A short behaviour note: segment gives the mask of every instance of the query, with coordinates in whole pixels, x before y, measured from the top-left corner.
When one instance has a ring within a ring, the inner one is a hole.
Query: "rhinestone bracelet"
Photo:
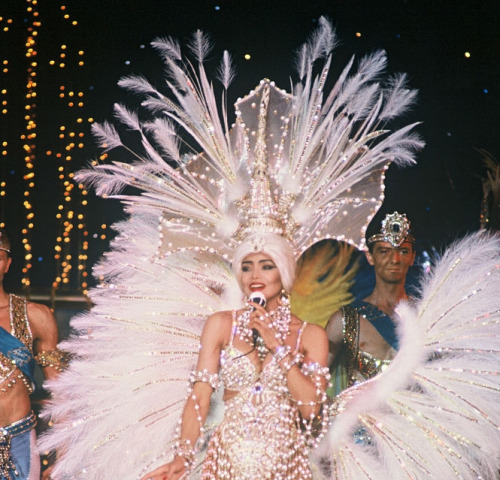
[[[200,382],[209,384],[213,390],[217,390],[220,384],[220,380],[217,373],[211,373],[206,369],[200,370],[202,371],[196,370],[192,371],[189,378],[190,387],[193,388],[194,384]]]
[[[192,446],[190,440],[179,440],[174,447],[174,455],[179,456],[183,458],[185,467],[188,472],[192,469],[194,463],[194,459],[196,452]]]
[[[282,345],[279,345],[276,349],[274,353],[274,358],[276,363],[280,363],[290,352],[290,348],[288,346],[286,347]]]

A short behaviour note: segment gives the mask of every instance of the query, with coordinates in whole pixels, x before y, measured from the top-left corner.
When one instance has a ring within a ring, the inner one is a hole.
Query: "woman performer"
[[[325,391],[329,375],[326,366],[328,347],[326,332],[319,325],[308,325],[291,313],[287,292],[291,290],[295,269],[295,258],[288,242],[278,235],[270,234],[250,237],[236,252],[233,267],[243,294],[248,298],[266,298],[265,307],[249,300],[247,309],[218,312],[209,317],[203,330],[196,371],[191,375],[191,390],[183,412],[179,438],[173,460],[146,475],[145,479],[178,479],[191,469],[196,452],[196,444],[208,414],[211,395],[221,379],[224,389],[224,418],[211,437],[202,470],[202,479],[231,478],[246,479],[265,478],[306,480],[312,478],[308,458],[310,447],[314,445],[313,424],[326,398]],[[256,251],[255,245],[264,245]]]

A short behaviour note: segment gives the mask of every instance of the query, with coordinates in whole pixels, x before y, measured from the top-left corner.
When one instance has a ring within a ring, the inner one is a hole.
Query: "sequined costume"
[[[37,421],[34,412],[30,412],[27,416],[7,426],[0,427],[0,480],[39,480],[40,476],[40,470],[39,451],[36,444],[35,428]]]
[[[355,384],[371,378],[388,366],[397,348],[397,340],[394,323],[389,316],[373,305],[366,302],[359,302],[354,304],[346,306],[341,308],[342,318],[343,346],[339,358],[339,363],[346,368],[347,386],[351,386]],[[390,358],[383,359],[377,358],[359,348],[360,315],[372,323],[391,346]]]
[[[15,384],[16,380],[24,381],[29,393],[33,393],[34,381],[34,367],[35,363],[33,353],[33,339],[26,311],[26,300],[20,297],[10,294],[9,297],[9,309],[11,333],[0,327],[0,394]]]
[[[307,480],[312,478],[309,466],[307,441],[300,429],[297,406],[291,399],[286,382],[286,376],[273,357],[270,363],[266,364],[261,373],[257,372],[255,365],[233,345],[233,340],[238,331],[233,327],[230,344],[222,351],[220,375],[225,389],[239,393],[225,402],[224,418],[213,434],[211,438],[204,464],[202,479],[206,480],[219,479],[258,480],[262,479],[285,480]],[[304,323],[299,333],[294,355],[299,355],[300,338],[306,326]]]
[[[33,338],[27,315],[25,299],[14,295],[9,294],[9,311],[11,331],[0,328],[0,396],[19,382],[23,382],[30,394],[34,390],[34,373]],[[6,426],[0,427],[0,480],[15,478],[21,480],[35,478],[39,475],[39,458],[35,443],[34,427],[36,426],[36,417],[32,412],[26,417]]]

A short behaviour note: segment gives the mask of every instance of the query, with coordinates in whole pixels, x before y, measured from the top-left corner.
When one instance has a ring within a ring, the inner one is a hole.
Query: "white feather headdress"
[[[130,218],[115,226],[119,234],[95,271],[102,283],[89,294],[94,304],[92,311],[72,319],[75,334],[60,346],[74,355],[68,370],[48,385],[54,400],[44,408],[44,415],[51,417],[55,426],[43,437],[40,448],[60,450],[53,479],[134,479],[171,456],[176,424],[184,404],[188,376],[196,361],[201,331],[209,313],[241,306],[241,292],[226,260],[251,232],[277,233],[288,239],[296,254],[321,238],[334,237],[362,245],[363,230],[382,201],[384,172],[390,162],[413,163],[413,152],[423,145],[409,125],[390,134],[384,123],[407,110],[416,93],[405,88],[402,76],[379,84],[386,56],[380,51],[362,60],[354,72],[352,59],[328,93],[324,91],[336,38],[329,23],[321,18],[319,28],[299,52],[299,81],[288,94],[266,79],[255,90],[236,102],[236,119],[231,127],[224,101],[233,73],[229,55],[225,52],[219,72],[223,89],[220,102],[202,64],[210,49],[208,39],[198,31],[190,47],[195,59],[193,64],[181,55],[179,46],[173,39],[158,39],[152,44],[165,59],[167,96],[141,77],[126,77],[119,84],[145,97],[143,104],[151,120],[145,121],[122,105],[115,106],[116,117],[128,129],[138,132],[143,150],[132,162],[101,163],[76,175],[79,181],[94,184],[98,194],[119,198],[125,205]],[[105,150],[126,148],[117,129],[108,122],[92,127]],[[140,194],[120,194],[125,185],[139,189]]]
[[[322,18],[318,29],[299,53],[299,81],[290,93],[281,90],[268,80],[263,80],[257,88],[235,103],[236,120],[230,129],[225,103],[226,89],[233,75],[229,56],[225,53],[219,70],[224,90],[221,101],[217,101],[212,82],[208,81],[203,62],[210,50],[210,41],[199,31],[189,46],[195,57],[193,64],[181,57],[179,45],[170,39],[158,39],[152,44],[162,55],[166,65],[166,83],[170,93],[167,98],[141,77],[128,77],[121,80],[119,85],[146,97],[142,104],[153,116],[153,121],[141,123],[136,115],[120,105],[115,107],[116,116],[126,127],[140,132],[144,153],[132,164],[115,163],[95,166],[93,170],[79,173],[78,180],[95,183],[99,194],[113,195],[125,185],[132,185],[144,191],[142,197],[117,196],[123,200],[157,212],[162,218],[162,254],[188,247],[207,249],[227,258],[246,234],[258,231],[274,231],[288,237],[297,253],[323,238],[334,237],[361,246],[365,227],[383,201],[383,173],[390,163],[408,164],[413,162],[413,152],[424,144],[412,131],[414,124],[391,133],[384,128],[387,121],[404,112],[414,99],[417,92],[405,88],[402,74],[382,84],[380,78],[386,63],[385,53],[380,51],[361,60],[357,71],[352,72],[352,58],[329,93],[324,91],[336,38],[329,22]],[[120,135],[111,124],[105,123],[92,128],[105,148],[112,149],[121,145]]]

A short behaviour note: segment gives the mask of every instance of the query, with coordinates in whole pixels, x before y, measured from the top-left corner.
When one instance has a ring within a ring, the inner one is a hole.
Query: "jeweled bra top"
[[[276,363],[273,358],[270,362],[263,367],[262,372],[258,372],[255,365],[251,361],[245,354],[233,346],[234,337],[237,333],[238,329],[236,316],[236,312],[233,312],[233,323],[230,341],[228,345],[222,350],[220,357],[220,376],[225,389],[233,391],[242,391],[250,387],[254,387],[258,381],[268,388],[274,389],[286,386],[286,379],[283,375],[282,369]],[[294,355],[298,355],[302,334],[307,324],[304,323],[299,332],[295,348]]]

